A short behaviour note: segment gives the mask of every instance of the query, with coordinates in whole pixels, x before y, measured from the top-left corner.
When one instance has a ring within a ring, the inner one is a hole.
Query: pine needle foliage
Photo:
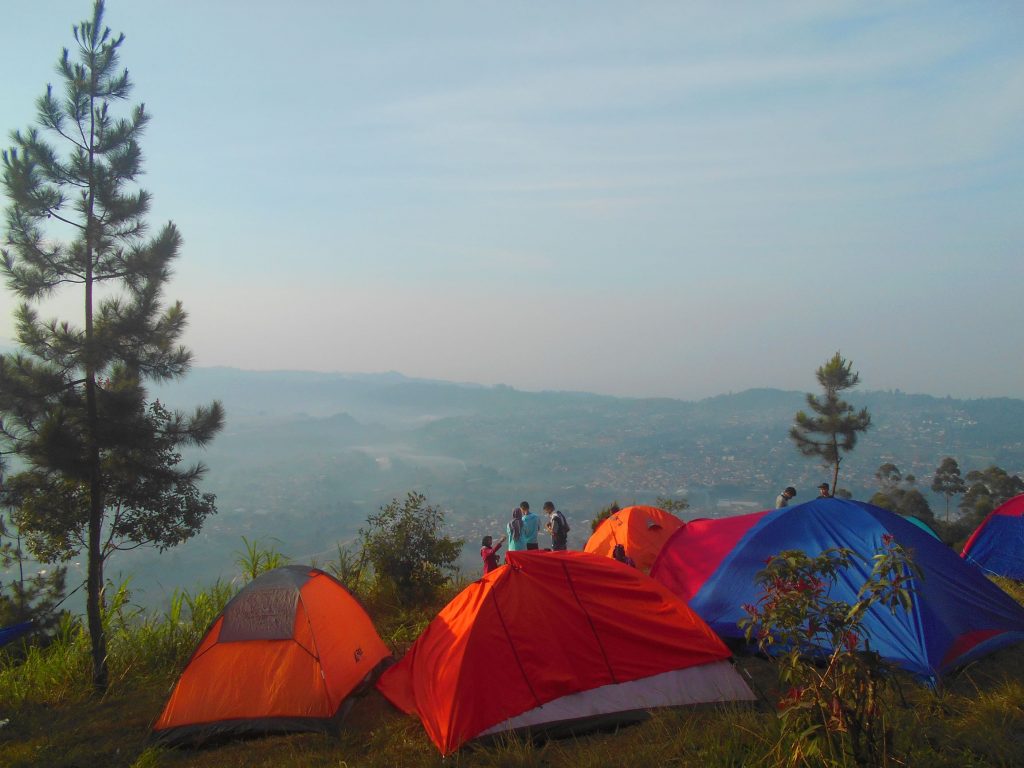
[[[823,390],[822,397],[809,393],[805,396],[809,412],[799,411],[794,418],[794,424],[789,433],[797,448],[804,456],[821,458],[823,466],[833,468],[832,486],[833,492],[837,488],[840,465],[843,453],[852,451],[856,444],[858,435],[869,428],[872,419],[866,409],[856,410],[841,398],[843,392],[859,384],[859,373],[852,371],[852,363],[844,359],[838,350],[832,358],[816,370],[816,377]]]
[[[196,485],[206,469],[201,465],[181,466],[180,446],[207,444],[223,425],[223,410],[217,401],[186,415],[148,401],[144,382],[173,380],[188,372],[192,356],[178,341],[187,321],[180,301],[164,306],[161,295],[181,246],[181,236],[172,222],[148,236],[149,194],[135,185],[143,170],[140,140],[150,117],[141,103],[118,117],[116,108],[130,97],[132,82],[119,61],[124,35],[114,35],[103,23],[104,3],[96,0],[91,17],[73,28],[75,46],[64,50],[56,66],[61,88],[48,87],[37,103],[36,126],[10,134],[14,146],[2,153],[2,181],[7,200],[1,267],[9,289],[23,301],[14,311],[20,351],[0,358],[0,449],[18,454],[30,468],[4,481],[16,505],[15,521],[31,553],[42,560],[67,559],[83,549],[87,554],[87,612],[95,690],[103,692],[108,682],[106,638],[103,623],[104,562],[115,550],[147,545],[166,549],[194,535],[215,508],[212,494],[199,494]],[[42,318],[38,303],[67,290],[77,295],[83,312],[77,321]]]

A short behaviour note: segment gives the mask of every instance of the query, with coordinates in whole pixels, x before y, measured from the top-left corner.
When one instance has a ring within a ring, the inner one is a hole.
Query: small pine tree
[[[618,501],[616,500],[598,512],[592,520],[591,523],[592,532],[596,531],[603,521],[620,511],[620,506]]]
[[[690,507],[689,502],[685,499],[678,499],[670,497],[658,497],[655,502],[655,506],[673,514],[679,513],[684,511]]]
[[[837,351],[834,356],[816,371],[816,376],[825,394],[821,398],[809,393],[806,397],[808,407],[813,415],[800,410],[795,416],[790,436],[799,451],[805,456],[821,458],[823,466],[833,468],[832,489],[837,487],[842,453],[851,451],[855,446],[858,435],[869,428],[871,420],[866,408],[858,411],[839,397],[845,390],[855,387],[859,382],[859,374],[852,370],[852,363],[844,360]]]

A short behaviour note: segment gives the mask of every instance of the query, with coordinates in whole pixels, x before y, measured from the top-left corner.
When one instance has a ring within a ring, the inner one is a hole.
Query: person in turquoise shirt
[[[517,507],[513,511],[511,520],[506,527],[506,531],[508,544],[507,551],[521,551],[527,549],[527,543],[524,535],[523,514],[521,509]]]
[[[531,512],[528,502],[522,501],[520,507],[522,514],[523,531],[527,550],[535,550],[539,549],[538,541],[539,521],[539,517]]]

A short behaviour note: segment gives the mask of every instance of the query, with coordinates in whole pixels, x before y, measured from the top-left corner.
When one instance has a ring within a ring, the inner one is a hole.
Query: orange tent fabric
[[[327,729],[349,695],[364,682],[370,682],[390,654],[363,608],[341,583],[322,571],[306,566],[289,566],[264,573],[245,587],[228,603],[191,656],[153,730],[157,740],[168,744],[200,742],[219,735],[249,732]]]
[[[622,544],[628,556],[633,559],[637,567],[645,573],[649,572],[664,542],[685,523],[674,515],[659,508],[650,506],[628,506],[610,516],[599,525],[585,545],[584,551],[610,557],[615,544]]]
[[[399,663],[388,669],[377,682],[378,689],[399,709],[419,716],[429,736],[443,754],[450,754],[468,739],[523,727],[541,727],[668,705],[754,698],[728,660],[731,655],[720,639],[685,604],[652,579],[613,560],[578,551],[556,552],[508,552],[508,563],[468,586],[440,612]]]

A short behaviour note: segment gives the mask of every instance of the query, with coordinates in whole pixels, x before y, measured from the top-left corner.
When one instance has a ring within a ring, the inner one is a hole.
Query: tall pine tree
[[[18,504],[14,519],[33,554],[43,559],[68,557],[84,548],[87,553],[87,613],[92,649],[94,687],[101,692],[107,685],[106,640],[101,619],[104,560],[117,549],[148,544],[164,549],[192,536],[215,509],[213,495],[199,493],[196,487],[204,466],[182,466],[179,446],[207,444],[223,425],[223,411],[217,401],[186,416],[148,400],[144,382],[176,379],[189,371],[191,355],[178,341],[186,323],[180,301],[163,306],[161,296],[182,241],[172,222],[149,238],[146,220],[151,196],[135,186],[142,160],[139,139],[149,119],[141,103],[117,118],[114,107],[128,98],[132,85],[118,61],[124,35],[113,36],[103,23],[104,2],[96,0],[91,18],[74,27],[74,54],[65,49],[57,65],[61,88],[49,86],[37,103],[37,126],[12,134],[13,147],[3,153],[3,183],[8,200],[2,267],[9,287],[22,301],[15,314],[20,352],[0,357],[0,434],[8,450],[19,455],[29,468],[6,481]],[[75,320],[41,319],[38,304],[63,289],[78,292],[83,313]]]
[[[851,451],[855,446],[858,435],[869,428],[871,420],[866,409],[857,411],[841,398],[841,393],[859,384],[859,373],[852,371],[852,363],[844,360],[838,351],[830,360],[816,370],[816,377],[823,390],[822,398],[810,393],[805,398],[811,414],[801,410],[794,416],[794,424],[789,435],[802,455],[821,458],[823,466],[833,468],[832,489],[837,488],[840,465],[843,453]]]

